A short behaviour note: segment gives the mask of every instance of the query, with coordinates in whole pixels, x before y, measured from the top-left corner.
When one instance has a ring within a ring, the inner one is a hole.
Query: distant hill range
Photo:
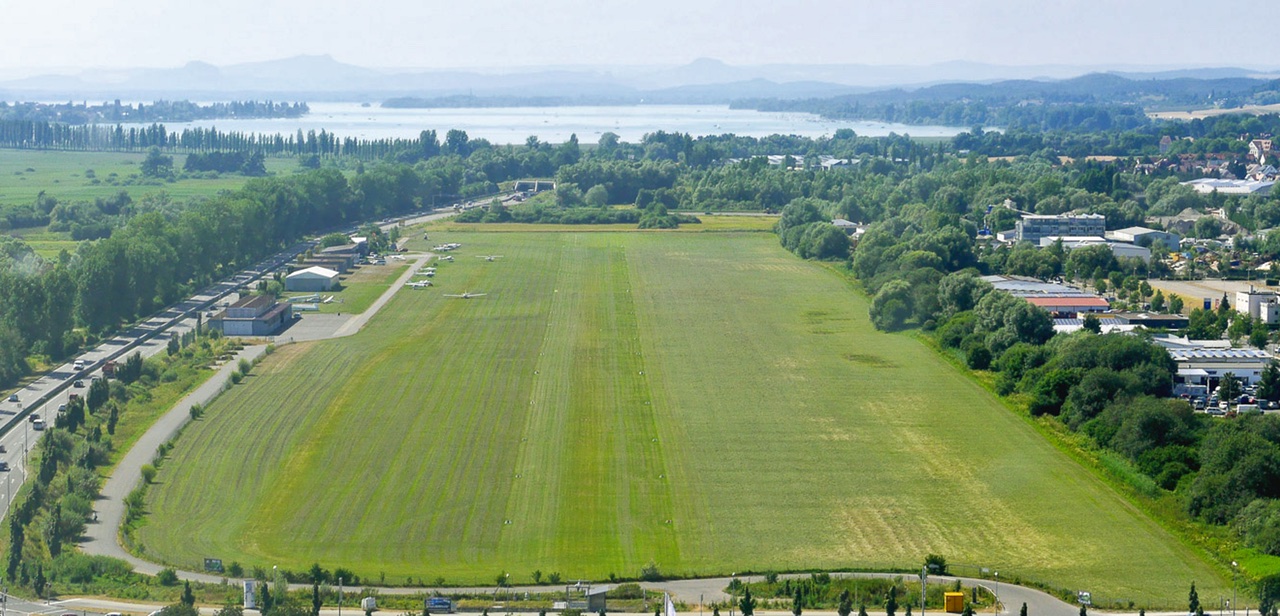
[[[1240,83],[1280,77],[1280,69],[1270,73],[1240,68],[1155,69],[1139,67],[1072,67],[1068,64],[1020,67],[967,63],[936,64],[925,67],[873,67],[857,64],[781,64],[740,67],[705,58],[679,67],[570,67],[494,70],[374,69],[345,64],[324,54],[219,67],[198,61],[176,68],[92,69],[72,74],[53,74],[0,81],[0,100],[155,100],[159,99],[234,100],[252,99],[380,102],[393,97],[515,99],[590,102],[725,102],[742,99],[814,99],[898,88],[901,97],[919,95],[924,87],[964,89],[1003,81],[1001,87],[1017,87],[1031,97],[1047,83],[1064,83],[1065,87],[1106,87],[1113,91],[1125,91],[1125,83],[1152,81],[1220,81],[1236,91]],[[1105,71],[1111,74],[1074,81],[1082,75]]]
[[[823,108],[816,101],[840,101],[851,106],[894,104],[908,101],[981,100],[999,104],[1054,101],[1126,102],[1175,106],[1215,106],[1225,99],[1264,98],[1280,75],[1280,70],[1268,72],[1233,67],[1172,70],[1157,67],[1003,66],[958,62],[926,66],[800,65],[733,66],[710,58],[675,67],[556,67],[498,70],[373,69],[342,63],[329,56],[301,56],[279,60],[223,66],[194,62],[175,68],[108,69],[44,75],[0,81],[0,100],[147,100],[170,99],[211,100],[273,99],[278,100],[385,102],[390,106],[479,106],[660,103],[725,104],[763,108]]]

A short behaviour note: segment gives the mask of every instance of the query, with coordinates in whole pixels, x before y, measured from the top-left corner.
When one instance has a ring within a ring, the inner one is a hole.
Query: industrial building
[[[1257,383],[1263,370],[1274,358],[1264,350],[1252,349],[1170,349],[1169,353],[1177,365],[1176,380],[1181,383],[1196,385],[1207,385],[1210,391],[1215,390],[1223,376],[1228,373],[1232,374],[1244,385]]]
[[[1048,236],[1091,236],[1102,237],[1105,233],[1105,215],[1095,214],[1034,215],[1025,213],[1015,226],[1015,234],[1017,241],[1027,241],[1039,246],[1041,238]]]
[[[1056,316],[1063,317],[1092,312],[1096,313],[1108,311],[1110,307],[1108,300],[1095,294],[1062,284],[1042,281],[1031,278],[999,275],[981,277],[996,289],[1007,292],[1047,311]]]
[[[1269,181],[1235,180],[1207,178],[1180,183],[1192,187],[1197,193],[1210,194],[1215,192],[1225,195],[1246,195],[1269,196],[1275,182]]]
[[[273,334],[283,328],[292,318],[291,306],[287,303],[277,302],[274,297],[263,295],[251,295],[243,297],[210,319],[209,326],[216,329],[229,336],[264,336]]]
[[[319,292],[331,290],[338,282],[339,273],[334,270],[319,266],[314,266],[295,271],[287,275],[285,279],[285,291]]]
[[[1152,247],[1158,244],[1162,244],[1166,250],[1176,250],[1180,247],[1181,237],[1176,234],[1138,226],[1106,232],[1105,236],[1108,240],[1127,243],[1145,247]]]
[[[1249,291],[1238,291],[1235,296],[1235,308],[1240,314],[1259,319],[1268,325],[1280,323],[1280,296],[1275,291],[1265,290],[1257,290],[1251,286]]]
[[[1098,245],[1106,246],[1111,250],[1115,257],[1137,258],[1149,263],[1152,254],[1150,248],[1126,242],[1110,241],[1100,236],[1047,236],[1040,239],[1040,247],[1047,247],[1061,240],[1064,250],[1069,252],[1079,248]]]

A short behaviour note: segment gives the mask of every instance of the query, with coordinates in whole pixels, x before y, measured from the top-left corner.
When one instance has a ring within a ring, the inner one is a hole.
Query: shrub
[[[141,475],[145,484],[152,484],[157,473],[157,470],[155,466],[151,464],[144,464],[141,468]]]
[[[164,586],[172,586],[178,584],[178,578],[175,570],[171,568],[165,568],[156,574],[156,578],[157,582]]]
[[[641,580],[650,582],[659,581],[663,579],[657,564],[651,561],[641,569],[640,576]]]

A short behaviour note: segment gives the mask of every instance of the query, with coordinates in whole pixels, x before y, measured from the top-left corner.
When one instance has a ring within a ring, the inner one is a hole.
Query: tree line
[[[305,102],[294,103],[250,100],[200,104],[187,101],[156,101],[148,105],[140,102],[136,104],[123,103],[117,98],[115,101],[96,105],[68,103],[19,102],[11,104],[0,100],[0,120],[19,120],[42,121],[76,124],[171,122],[189,122],[198,120],[231,118],[244,119],[303,117],[310,111]]]

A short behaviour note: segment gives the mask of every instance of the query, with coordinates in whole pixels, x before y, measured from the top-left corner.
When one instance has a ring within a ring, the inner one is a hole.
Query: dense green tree
[[[740,613],[744,616],[753,616],[757,602],[752,596],[749,587],[745,588],[743,596],[739,600],[738,605]]]
[[[1275,401],[1280,399],[1280,363],[1273,360],[1269,362],[1264,368],[1260,376],[1257,391],[1257,397],[1262,399]]]
[[[158,147],[152,147],[142,162],[139,167],[142,175],[149,177],[163,177],[167,176],[172,172],[173,162],[172,156],[163,155],[160,151]]]
[[[841,592],[838,598],[837,607],[837,612],[839,616],[849,616],[853,610],[852,596],[848,588],[844,588]]]
[[[1233,401],[1241,395],[1241,386],[1239,381],[1233,372],[1227,372],[1222,375],[1217,392],[1220,400],[1235,402]]]
[[[886,331],[894,331],[902,328],[912,313],[911,304],[911,284],[903,280],[895,280],[885,285],[873,298],[870,310],[871,321],[879,329]]]

